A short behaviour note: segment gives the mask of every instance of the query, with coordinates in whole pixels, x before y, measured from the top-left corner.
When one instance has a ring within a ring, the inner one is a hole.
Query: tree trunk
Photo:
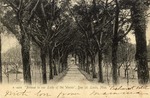
[[[118,75],[117,72],[118,74],[117,70],[118,68],[117,61],[117,54],[118,46],[118,42],[116,41],[113,42],[112,51],[112,72],[113,82],[114,84],[118,84]]]
[[[58,55],[57,58],[55,54],[53,54],[53,59],[54,57],[53,61],[54,67],[54,75],[58,75],[58,65],[57,67],[58,61]]]
[[[124,76],[126,79],[127,75],[127,68],[125,68],[124,72]]]
[[[118,74],[117,70],[118,68],[117,61],[117,57],[118,43],[118,35],[119,21],[119,12],[120,14],[119,7],[118,0],[115,0],[116,6],[115,17],[115,21],[113,34],[112,45],[112,74],[113,82],[114,84],[118,84],[118,77],[117,72]]]
[[[0,85],[2,82],[2,64],[1,51],[1,45],[2,47],[1,38],[1,30],[0,33]]]
[[[16,83],[18,79],[18,72],[19,68],[16,66],[18,65],[14,66],[17,68],[15,68],[16,74]]]
[[[120,68],[118,68],[118,77],[120,77]]]
[[[78,61],[76,60],[76,54],[74,55],[74,64],[76,65],[76,61]],[[76,53],[76,52],[75,52]]]
[[[86,71],[85,64],[85,55],[83,58],[83,71]]]
[[[20,42],[21,46],[21,52],[22,56],[23,70],[24,83],[27,84],[31,84],[32,80],[31,82],[31,78],[30,63],[30,39],[28,35],[27,34],[27,30],[24,28],[23,23],[19,15],[17,13],[17,17],[20,28],[21,32],[20,30],[21,36]]]
[[[132,12],[132,19],[134,26],[135,35],[136,43],[136,55],[135,55],[137,67],[138,68],[137,72],[138,76],[138,82],[141,84],[147,84],[149,80],[149,72],[148,68],[147,55],[147,48],[146,44],[147,46],[146,39],[146,23],[145,12],[146,10],[144,9],[144,5],[142,0],[137,0],[134,5],[133,5],[131,10]]]
[[[82,57],[83,59],[82,54],[80,54],[79,59],[79,65],[81,70],[84,70],[82,69],[83,67],[83,62],[82,59],[83,61]]]
[[[65,71],[68,67],[67,59],[68,57],[67,53],[64,59],[65,69]]]
[[[81,69],[84,70],[84,57],[82,57],[81,62]]]
[[[23,71],[24,83],[27,84],[31,84],[31,79],[30,64],[30,41],[26,34],[24,33],[22,33],[21,44],[21,49],[22,57],[23,67]]]
[[[46,52],[44,48],[41,48],[41,56],[40,54],[42,65],[42,78],[43,84],[47,84],[47,80],[46,69]]]
[[[121,75],[120,70],[121,72],[122,62],[118,67],[118,77],[122,76]]]
[[[64,70],[64,63],[62,61],[61,65],[62,67],[61,72],[65,71]]]
[[[58,75],[57,72],[56,63],[54,61],[53,65],[54,63],[54,75]]]
[[[129,73],[127,68],[127,86],[129,83]]]
[[[50,71],[49,76],[49,80],[52,79],[53,79],[53,73],[52,60],[53,59],[52,55],[52,51],[53,50],[49,49],[49,73]]]
[[[106,78],[108,85],[109,83],[109,73],[108,75],[109,70],[108,67],[109,69],[108,64],[106,64],[107,70],[105,71],[107,71],[106,75],[107,79]]]
[[[60,50],[58,50],[58,73],[61,73],[61,59]],[[73,55],[73,54],[72,53],[72,55]]]
[[[103,80],[103,76],[102,63],[103,58],[102,57],[102,51],[100,50],[98,51],[98,55],[99,61],[98,59],[99,72],[98,71],[99,75],[99,80],[97,81],[103,83],[104,81]]]
[[[58,72],[61,73],[61,64],[59,59],[58,66]]]
[[[61,73],[61,67],[62,69],[61,62],[60,58],[61,59],[59,56],[58,65],[58,72]]]
[[[86,59],[86,65],[87,63],[86,67],[86,71],[89,75],[90,74],[89,67],[89,57],[87,52]]]
[[[8,70],[8,66],[7,66],[6,70],[7,74],[6,72],[7,81],[9,84],[9,75]]]
[[[95,60],[92,60],[91,64],[92,62],[92,77],[95,78],[96,78],[96,74],[95,67]]]

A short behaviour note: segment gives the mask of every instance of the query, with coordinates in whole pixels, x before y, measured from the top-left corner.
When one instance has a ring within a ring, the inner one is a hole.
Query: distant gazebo
[[[73,56],[71,59],[71,64],[75,64],[75,58]]]

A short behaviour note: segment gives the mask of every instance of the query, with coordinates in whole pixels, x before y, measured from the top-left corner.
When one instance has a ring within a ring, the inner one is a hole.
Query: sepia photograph
[[[148,98],[150,95],[150,21],[150,0],[0,0],[0,98],[78,98],[134,98],[132,97],[141,98]]]

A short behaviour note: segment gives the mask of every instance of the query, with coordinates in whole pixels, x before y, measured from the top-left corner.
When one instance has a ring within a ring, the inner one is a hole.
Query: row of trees
[[[21,47],[22,60],[23,66],[23,74],[25,83],[31,83],[30,62],[30,41],[36,44],[40,50],[41,63],[42,69],[42,79],[44,84],[48,83],[47,82],[46,67],[46,57],[48,54],[49,60],[49,69],[50,73],[49,75],[49,79],[53,79],[53,70],[56,76],[57,75],[56,62],[59,65],[58,72],[62,72],[63,70],[67,68],[67,58],[70,53],[74,54],[78,56],[79,60],[80,68],[84,70],[89,73],[89,58],[92,66],[92,77],[96,79],[95,65],[96,61],[95,60],[97,53],[98,55],[98,77],[98,82],[104,82],[103,78],[102,63],[104,59],[108,62],[112,63],[112,73],[113,83],[116,84],[118,83],[118,58],[117,54],[119,45],[128,41],[126,35],[131,32],[135,33],[136,43],[136,59],[138,71],[138,77],[139,83],[144,84],[148,83],[149,78],[149,74],[147,60],[146,34],[146,13],[148,9],[149,1],[147,0],[97,0],[88,0],[90,1],[83,0],[76,2],[72,2],[69,0],[64,1],[60,0],[5,0],[1,0],[1,4],[3,9],[1,13],[1,23],[10,31],[14,34],[20,43]]]

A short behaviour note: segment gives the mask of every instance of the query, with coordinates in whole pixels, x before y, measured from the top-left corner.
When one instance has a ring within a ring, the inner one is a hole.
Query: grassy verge
[[[93,81],[93,79],[91,75],[80,69],[78,69],[86,78],[88,81]]]

